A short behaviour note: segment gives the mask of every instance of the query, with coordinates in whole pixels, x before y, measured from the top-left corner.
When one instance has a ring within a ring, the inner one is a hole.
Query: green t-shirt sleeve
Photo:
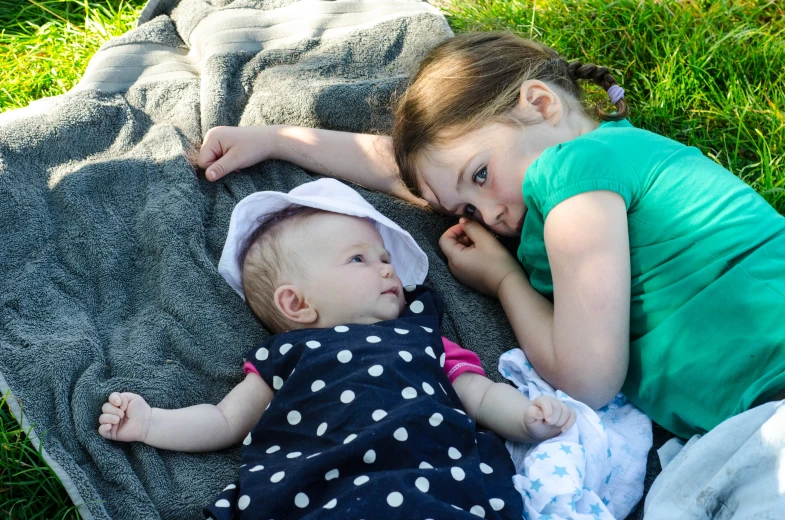
[[[528,170],[524,184],[524,196],[529,207],[533,204],[538,208],[544,219],[555,206],[569,198],[585,192],[601,190],[616,192],[624,199],[628,211],[641,194],[641,183],[638,173],[621,155],[605,143],[587,138],[579,138],[572,141],[548,148]]]

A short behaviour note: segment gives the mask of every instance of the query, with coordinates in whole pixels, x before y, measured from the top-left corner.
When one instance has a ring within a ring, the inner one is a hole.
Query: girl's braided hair
[[[583,92],[578,82],[582,80],[592,81],[607,91],[618,84],[608,68],[576,61],[569,63],[554,50],[540,43],[522,38],[507,32],[463,33],[444,42],[433,49],[422,62],[407,88],[397,101],[392,134],[395,158],[405,184],[415,195],[423,196],[416,168],[416,162],[420,154],[429,146],[445,143],[455,136],[463,135],[491,122],[527,123],[517,119],[512,110],[518,103],[521,85],[527,80],[536,79],[555,87],[567,96],[563,101],[570,110],[583,110]],[[598,104],[595,110],[600,119],[614,121],[626,118],[629,111],[623,98],[616,101],[616,113],[606,113]]]

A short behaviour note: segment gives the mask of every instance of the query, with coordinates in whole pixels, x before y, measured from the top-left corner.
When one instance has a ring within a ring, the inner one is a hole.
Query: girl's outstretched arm
[[[190,452],[199,452],[219,450],[240,442],[259,421],[264,410],[273,398],[273,392],[258,374],[251,372],[217,405],[202,404],[180,409],[168,410],[150,407],[141,396],[131,393],[112,393],[102,408],[102,414],[99,419],[99,434],[106,439],[129,442],[138,441],[157,448]]]
[[[388,136],[379,136],[291,126],[259,126],[255,127],[214,127],[207,132],[199,154],[198,165],[205,169],[208,180],[216,180],[238,169],[245,168],[267,159],[279,159],[291,162],[316,173],[350,181],[365,187],[391,195],[420,206],[425,206],[426,202],[410,193],[400,179],[392,148],[392,139]]]

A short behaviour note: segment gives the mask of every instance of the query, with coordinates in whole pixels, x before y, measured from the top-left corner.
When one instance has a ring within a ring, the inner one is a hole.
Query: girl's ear
[[[533,120],[534,122],[547,121],[555,125],[560,121],[564,112],[564,107],[559,96],[546,84],[539,80],[528,80],[522,83],[520,90],[519,102],[517,107],[524,119],[528,121]]]
[[[302,290],[295,285],[289,284],[278,287],[274,294],[274,302],[277,308],[287,320],[297,323],[307,325],[315,323],[318,318],[318,314],[316,310],[305,297]]]

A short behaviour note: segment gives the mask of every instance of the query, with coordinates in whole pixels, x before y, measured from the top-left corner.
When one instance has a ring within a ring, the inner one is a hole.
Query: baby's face
[[[397,318],[405,306],[402,282],[394,272],[389,254],[386,250],[381,236],[374,225],[366,219],[337,214],[320,214],[308,219],[306,225],[291,234],[287,245],[298,257],[299,264],[303,267],[304,275],[299,283],[306,299],[318,312],[318,320],[313,326],[325,328],[348,323],[369,324]]]

